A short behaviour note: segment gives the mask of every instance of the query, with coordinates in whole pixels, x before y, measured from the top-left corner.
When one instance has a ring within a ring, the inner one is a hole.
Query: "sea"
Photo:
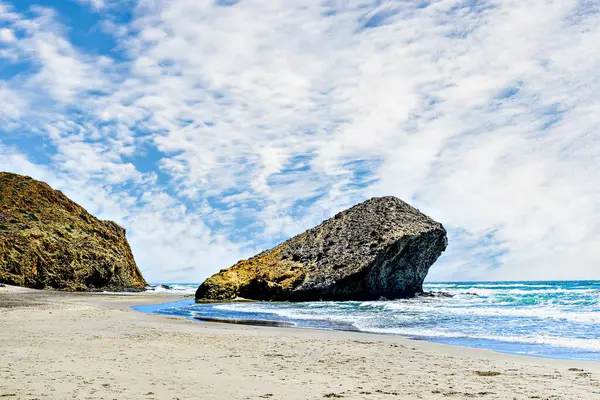
[[[405,300],[376,301],[274,302],[207,304],[194,304],[193,299],[153,306],[135,307],[138,311],[190,317],[257,320],[290,323],[299,328],[342,330],[398,335],[415,339],[468,347],[489,349],[512,354],[563,359],[600,361],[600,281],[534,281],[530,282],[433,282],[424,284],[424,290],[437,295]],[[172,283],[169,289],[154,287],[155,292],[193,294],[198,287],[197,283]]]

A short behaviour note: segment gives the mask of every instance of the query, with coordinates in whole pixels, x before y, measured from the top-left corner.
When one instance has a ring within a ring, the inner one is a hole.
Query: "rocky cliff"
[[[123,228],[113,222],[98,220],[79,205],[68,199],[62,192],[52,189],[49,185],[31,178],[10,173],[0,173],[0,282],[33,288],[51,288],[65,290],[142,290],[147,284],[136,265]]]
[[[231,300],[237,297],[259,300],[281,300],[300,301],[323,300],[366,300],[384,297],[389,299],[411,297],[422,291],[422,285],[430,267],[447,247],[446,232],[442,225],[396,197],[382,197],[368,200],[343,212],[315,227],[247,260],[242,260],[230,268],[222,270],[205,281],[196,292],[196,301],[219,300]]]

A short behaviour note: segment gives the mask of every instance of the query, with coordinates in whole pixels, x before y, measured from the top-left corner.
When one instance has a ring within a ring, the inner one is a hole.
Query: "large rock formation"
[[[33,288],[51,288],[65,290],[143,290],[147,284],[136,265],[123,228],[111,221],[102,221],[89,214],[86,210],[66,197],[62,192],[53,189],[45,183],[26,177],[10,173],[0,173],[0,282]]]
[[[232,300],[238,297],[259,300],[281,300],[300,301],[323,300],[363,300],[385,298],[406,298],[422,292],[422,285],[430,267],[447,247],[446,231],[441,225],[408,204],[394,197],[383,197],[371,199],[340,213],[316,227],[292,238],[273,248],[247,260],[242,260],[230,268],[222,270],[205,281],[196,292],[196,301],[221,300]]]

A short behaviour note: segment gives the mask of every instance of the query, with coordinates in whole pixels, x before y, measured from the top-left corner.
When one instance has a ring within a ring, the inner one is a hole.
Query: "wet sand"
[[[348,332],[307,330],[282,327],[254,326],[193,321],[180,318],[136,312],[129,306],[180,300],[180,296],[143,294],[129,295],[79,294],[35,291],[0,287],[0,398],[33,399],[329,399],[600,399],[600,363],[530,358],[411,340],[396,336]]]

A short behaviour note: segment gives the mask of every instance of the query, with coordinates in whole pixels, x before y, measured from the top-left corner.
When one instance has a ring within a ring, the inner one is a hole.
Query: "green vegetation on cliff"
[[[0,172],[0,282],[33,288],[49,288],[80,291],[101,289],[112,290],[143,289],[147,284],[137,266],[125,236],[125,230],[114,222],[98,220],[79,205],[70,200],[61,192],[53,189],[47,184],[28,177],[10,173]]]

